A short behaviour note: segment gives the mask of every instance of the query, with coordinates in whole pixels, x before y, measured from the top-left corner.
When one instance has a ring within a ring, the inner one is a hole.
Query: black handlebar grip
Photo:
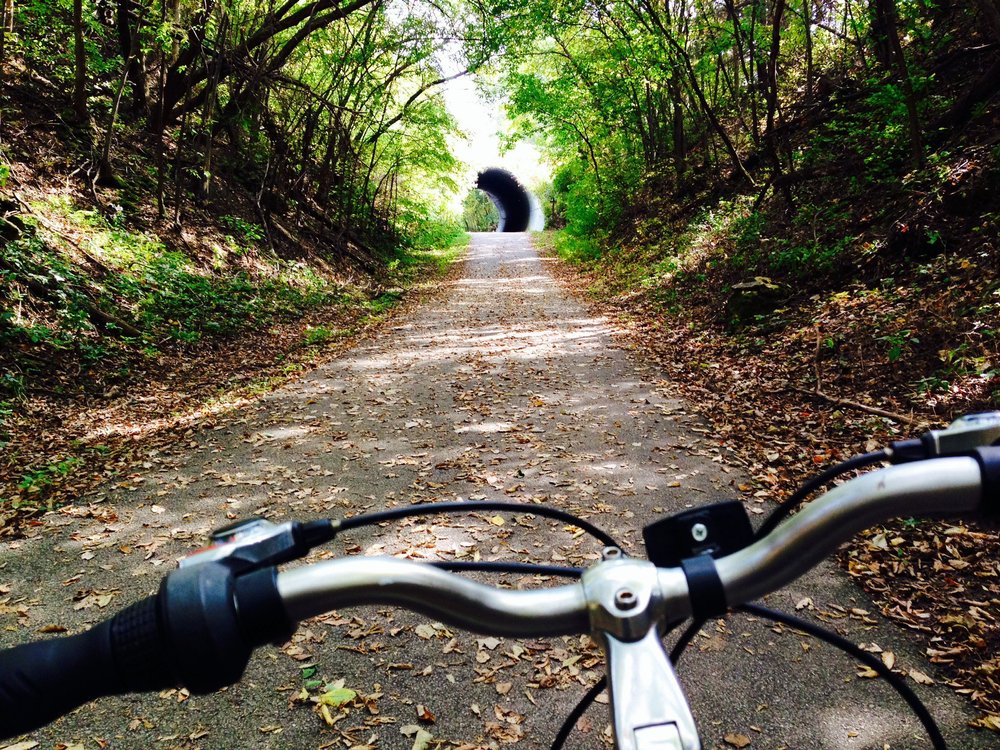
[[[80,634],[25,644],[0,652],[0,738],[8,738],[37,728],[93,699],[117,693],[161,689],[176,683],[165,659],[164,634],[159,620],[156,596],[134,604],[111,618]]]

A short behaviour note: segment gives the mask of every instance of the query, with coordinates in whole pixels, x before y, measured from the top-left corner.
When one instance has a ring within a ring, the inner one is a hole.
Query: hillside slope
[[[129,471],[133,441],[173,441],[217,410],[237,408],[241,400],[267,389],[345,346],[385,319],[400,302],[444,272],[461,248],[461,229],[425,219],[418,232],[405,236],[387,223],[376,232],[345,232],[326,222],[323,208],[301,201],[298,208],[264,207],[240,170],[241,151],[218,147],[211,199],[199,199],[194,182],[174,185],[167,212],[158,211],[150,139],[141,122],[120,127],[110,155],[121,180],[102,185],[93,162],[93,130],[64,116],[69,104],[61,90],[36,74],[21,68],[6,84],[0,235],[0,534],[15,534],[40,511],[73,499],[95,483]]]
[[[788,177],[786,194],[760,164],[755,188],[737,180],[703,178],[692,190],[674,191],[671,178],[652,176],[613,229],[595,239],[566,231],[550,238],[550,245],[576,269],[570,278],[594,301],[623,321],[632,345],[657,359],[701,408],[721,440],[740,451],[755,481],[742,489],[750,509],[759,514],[821,468],[971,412],[1000,409],[1000,104],[988,95],[965,124],[931,134],[924,166],[916,167],[902,154],[886,151],[879,126],[885,113],[876,89],[804,106],[804,114],[781,133],[791,149],[803,155],[801,171]],[[928,657],[947,666],[955,688],[971,697],[983,712],[982,726],[1000,730],[1000,584],[1000,538],[994,530],[975,526],[907,522],[870,530],[844,554],[843,563],[884,612],[924,640]],[[997,60],[997,48],[966,29],[951,62],[937,71],[942,89],[956,93],[970,90]]]

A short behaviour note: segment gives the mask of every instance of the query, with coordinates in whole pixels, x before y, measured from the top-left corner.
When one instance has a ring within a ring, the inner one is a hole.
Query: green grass
[[[0,287],[9,301],[0,318],[0,343],[61,350],[75,349],[86,363],[101,359],[106,354],[105,333],[115,333],[115,324],[99,321],[102,331],[95,324],[94,305],[138,330],[142,348],[157,350],[166,339],[191,344],[209,336],[225,335],[295,317],[316,306],[351,302],[355,299],[337,282],[306,263],[259,255],[250,266],[226,263],[226,253],[216,254],[209,270],[181,251],[171,250],[155,235],[118,226],[94,211],[77,210],[68,199],[60,198],[36,204],[35,210],[57,219],[78,238],[79,250],[39,229],[0,247]],[[226,216],[246,241],[255,238],[256,226]],[[102,273],[94,273],[87,267],[99,263]],[[39,284],[49,291],[39,295]]]

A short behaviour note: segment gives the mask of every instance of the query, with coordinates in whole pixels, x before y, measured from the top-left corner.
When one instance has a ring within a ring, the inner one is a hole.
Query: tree
[[[73,0],[73,22],[74,44],[75,67],[73,101],[74,114],[79,122],[87,123],[89,119],[87,107],[87,53],[84,41],[83,16],[83,0]]]
[[[463,222],[466,230],[472,232],[486,232],[493,231],[498,227],[499,215],[496,207],[492,200],[481,190],[473,189],[468,192],[463,201]]]

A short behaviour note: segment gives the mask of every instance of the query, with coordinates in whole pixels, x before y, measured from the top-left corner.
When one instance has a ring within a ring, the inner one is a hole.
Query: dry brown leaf
[[[737,748],[743,748],[749,746],[751,743],[751,739],[747,735],[740,733],[730,733],[724,736],[724,741],[728,744]]]
[[[935,680],[919,670],[914,669],[910,669],[908,673],[913,680],[919,684],[930,685],[935,684]]]

